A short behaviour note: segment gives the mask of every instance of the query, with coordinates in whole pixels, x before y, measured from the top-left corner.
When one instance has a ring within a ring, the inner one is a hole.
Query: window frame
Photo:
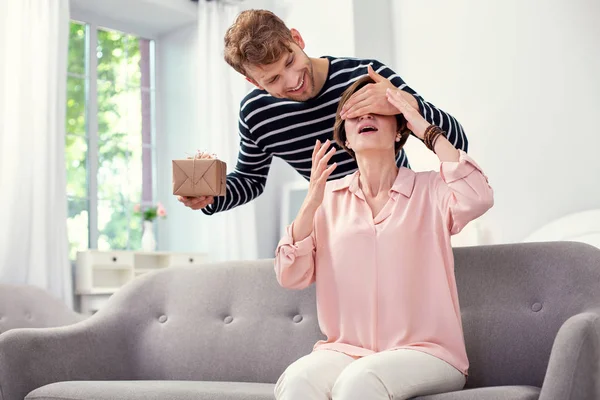
[[[157,48],[158,41],[156,35],[132,23],[121,22],[113,20],[107,17],[75,9],[71,13],[69,23],[78,23],[85,26],[85,74],[71,73],[67,63],[67,76],[85,80],[85,138],[87,145],[86,182],[87,190],[85,198],[67,195],[68,201],[86,201],[88,214],[88,249],[97,249],[100,233],[98,226],[98,208],[99,204],[98,187],[99,155],[98,102],[98,60],[96,54],[95,47],[98,42],[98,30],[103,29],[117,31],[150,41],[149,52],[150,63],[149,67],[150,79],[150,88],[142,87],[140,81],[140,91],[149,91],[151,108],[150,115],[150,145],[142,142],[141,150],[143,155],[144,149],[151,148],[151,180],[152,184],[151,201],[142,201],[142,206],[152,205],[157,197],[157,87]],[[132,217],[132,209],[127,210],[128,222]],[[131,243],[128,238],[127,245],[127,250],[131,250]],[[65,132],[66,135],[77,134],[73,132]]]

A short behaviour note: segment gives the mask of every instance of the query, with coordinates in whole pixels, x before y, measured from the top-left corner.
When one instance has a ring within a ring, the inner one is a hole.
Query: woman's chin
[[[388,157],[395,159],[395,148],[384,147],[366,146],[365,147],[357,148],[354,150],[357,157],[359,158],[380,159]]]

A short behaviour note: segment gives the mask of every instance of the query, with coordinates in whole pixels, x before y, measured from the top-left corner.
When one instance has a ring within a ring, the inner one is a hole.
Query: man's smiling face
[[[292,36],[295,42],[289,44],[289,50],[284,52],[278,61],[267,65],[247,65],[245,68],[247,72],[247,79],[261,89],[265,90],[274,97],[288,99],[296,101],[306,101],[316,96],[316,88],[312,63],[310,59],[303,51],[304,44],[298,32],[292,29]]]

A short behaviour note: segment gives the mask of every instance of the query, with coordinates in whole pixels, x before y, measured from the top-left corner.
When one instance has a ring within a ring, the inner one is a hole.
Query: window
[[[141,220],[132,215],[133,206],[138,203],[151,205],[154,197],[154,167],[155,161],[154,120],[154,41],[80,22],[72,21],[70,27],[67,88],[66,147],[68,214],[68,230],[70,246],[70,257],[75,259],[76,251],[90,248],[107,249],[139,249],[141,240]]]

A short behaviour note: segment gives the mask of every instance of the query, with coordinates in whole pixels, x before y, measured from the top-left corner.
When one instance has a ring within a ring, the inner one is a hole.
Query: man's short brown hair
[[[365,75],[344,91],[341,97],[336,114],[336,118],[334,126],[334,139],[338,145],[348,152],[353,158],[356,158],[354,151],[346,146],[347,137],[345,127],[345,120],[342,119],[340,115],[344,105],[352,96],[355,93],[368,84],[375,83],[370,76]],[[397,127],[397,131],[400,135],[400,141],[395,143],[395,154],[398,154],[406,142],[411,132],[407,127],[406,118],[401,114],[396,114]]]
[[[269,65],[279,60],[284,53],[292,50],[290,45],[293,41],[292,34],[283,21],[272,12],[265,10],[246,10],[239,14],[235,21],[227,31],[224,40],[225,44],[224,57],[226,62],[237,71],[247,77],[246,65]]]

